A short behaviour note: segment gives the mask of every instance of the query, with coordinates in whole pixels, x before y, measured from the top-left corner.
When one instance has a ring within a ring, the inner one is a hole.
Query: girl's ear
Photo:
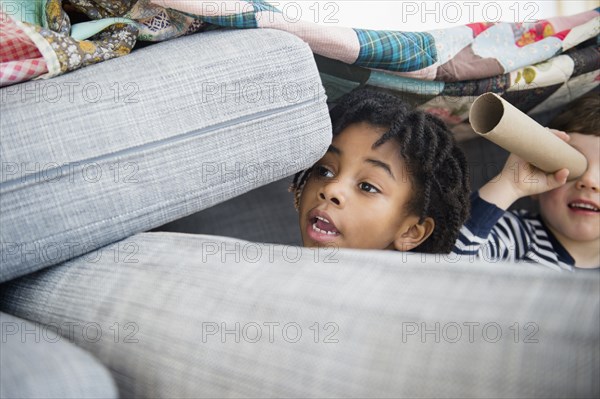
[[[413,249],[424,242],[428,238],[430,237],[435,227],[435,222],[431,217],[427,217],[420,225],[418,222],[418,217],[414,216],[407,219],[408,224],[404,222],[399,230],[394,242],[394,248],[399,251],[408,251]]]

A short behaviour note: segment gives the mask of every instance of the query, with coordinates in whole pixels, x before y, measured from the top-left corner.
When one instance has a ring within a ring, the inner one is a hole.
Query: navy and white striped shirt
[[[480,198],[479,193],[475,192],[471,197],[471,215],[468,221],[461,229],[453,253],[459,255],[475,256],[488,261],[532,262],[548,266],[554,269],[573,271],[575,261],[571,256],[546,227],[540,217],[523,210],[515,211],[506,211]]]

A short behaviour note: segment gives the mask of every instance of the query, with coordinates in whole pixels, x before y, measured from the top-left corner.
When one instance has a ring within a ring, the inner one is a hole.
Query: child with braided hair
[[[343,98],[331,111],[333,130],[333,140],[323,158],[310,168],[297,174],[291,186],[299,216],[303,245],[309,247],[334,246],[347,248],[386,249],[432,253],[449,253],[452,249],[462,225],[468,216],[469,204],[469,181],[465,157],[454,141],[454,137],[442,121],[426,113],[411,109],[396,96],[368,89],[357,89]]]

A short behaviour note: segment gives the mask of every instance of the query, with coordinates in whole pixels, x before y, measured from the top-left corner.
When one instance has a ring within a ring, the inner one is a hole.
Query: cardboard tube
[[[553,173],[563,168],[570,169],[569,180],[575,179],[584,174],[587,168],[587,160],[584,155],[542,126],[501,97],[493,93],[485,93],[477,98],[471,107],[469,116],[470,122],[475,132],[544,171],[548,173]]]

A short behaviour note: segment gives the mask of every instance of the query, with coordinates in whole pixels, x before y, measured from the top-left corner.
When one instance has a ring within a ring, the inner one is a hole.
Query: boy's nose
[[[577,179],[576,184],[576,188],[580,190],[588,189],[594,192],[599,192],[600,188],[600,178],[599,173],[593,173],[591,166],[581,177]]]
[[[318,194],[320,199],[323,200],[328,201],[339,207],[343,206],[345,202],[345,197],[341,189],[338,184],[334,182],[334,183],[327,184],[321,187]]]

